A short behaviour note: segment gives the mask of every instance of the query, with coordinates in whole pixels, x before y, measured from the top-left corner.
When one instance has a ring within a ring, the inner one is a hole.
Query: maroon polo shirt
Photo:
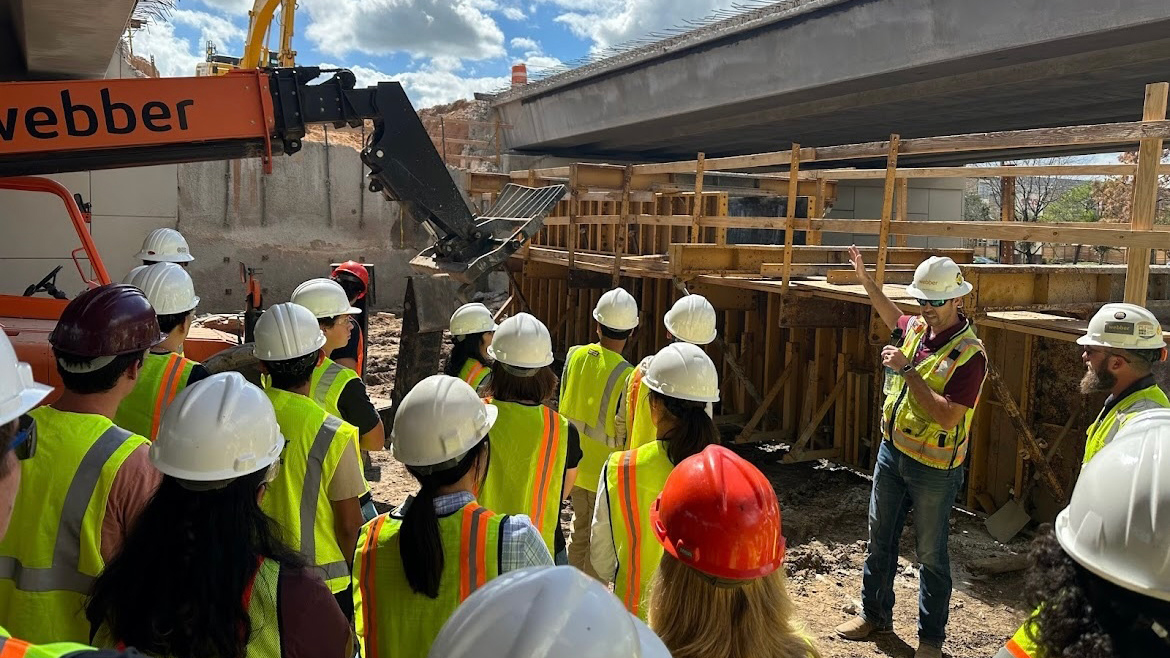
[[[987,363],[985,353],[979,353],[972,357],[964,364],[956,369],[942,391],[942,396],[954,403],[970,408],[975,406],[986,372]],[[969,320],[960,314],[960,322],[938,335],[931,337],[928,332],[920,344],[913,361],[916,364],[943,347],[969,324]],[[898,321],[898,327],[905,333],[911,318],[916,316],[902,315]]]

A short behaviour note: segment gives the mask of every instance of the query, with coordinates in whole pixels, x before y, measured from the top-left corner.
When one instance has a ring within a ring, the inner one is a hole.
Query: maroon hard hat
[[[108,284],[81,293],[66,306],[56,326],[49,335],[48,339],[53,348],[75,355],[89,358],[127,354],[144,351],[160,343],[166,336],[161,333],[156,314],[146,297],[138,288],[123,284]]]

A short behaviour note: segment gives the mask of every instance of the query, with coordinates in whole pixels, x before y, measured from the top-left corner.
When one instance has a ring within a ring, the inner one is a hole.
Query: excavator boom
[[[369,187],[400,203],[411,217],[430,226],[438,241],[412,262],[423,272],[443,272],[466,284],[500,265],[540,228],[544,217],[566,193],[563,184],[534,189],[509,184],[482,219],[474,216],[447,170],[399,82],[389,82],[354,90],[355,76],[348,70],[324,71],[316,66],[233,71],[223,76],[43,82],[0,83],[0,176],[31,175],[143,165],[261,157],[266,174],[271,172],[271,156],[299,152],[310,124],[358,127],[369,118],[375,128],[360,157],[369,168]],[[333,75],[312,85],[324,73]]]

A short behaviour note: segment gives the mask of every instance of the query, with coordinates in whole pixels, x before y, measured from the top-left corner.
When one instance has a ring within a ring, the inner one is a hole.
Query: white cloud
[[[510,44],[513,49],[523,51],[521,55],[513,56],[513,62],[526,64],[530,72],[559,67],[563,63],[557,58],[549,56],[544,53],[540,43],[528,37],[516,37],[511,40]]]
[[[545,55],[533,53],[528,53],[521,59],[526,65],[529,72],[539,71],[545,69],[555,68],[560,66],[564,63],[557,58]]]
[[[233,16],[237,16],[246,19],[249,11],[254,5],[253,0],[199,0],[200,3],[209,8],[223,11]]]
[[[542,0],[567,10],[554,19],[564,24],[577,36],[592,40],[595,48],[603,48],[642,37],[651,32],[682,24],[683,19],[695,20],[704,17],[714,10],[730,8],[736,0]]]
[[[525,19],[526,15],[522,9],[515,7],[506,7],[501,10],[501,14],[506,18],[513,21],[519,21]]]
[[[432,60],[416,70],[394,74],[386,74],[371,67],[361,66],[347,66],[355,75],[357,88],[371,86],[383,81],[396,81],[401,83],[416,109],[424,108],[447,103],[461,99],[473,99],[475,92],[488,92],[507,86],[510,82],[510,77],[474,76],[463,76],[457,62],[450,60]],[[321,68],[340,68],[334,64],[322,63]]]
[[[181,9],[177,9],[172,12],[172,23],[190,26],[200,31],[200,42],[213,41],[222,52],[234,52],[243,48],[244,36],[244,29],[234,24],[228,19],[208,13]]]
[[[514,49],[529,51],[540,51],[540,45],[533,39],[525,37],[515,37],[510,42],[510,46]]]
[[[378,55],[403,52],[415,57],[452,57],[466,59],[483,59],[505,55],[504,35],[494,20],[484,13],[495,6],[494,2],[482,0],[302,0],[301,5],[307,8],[310,20],[304,34],[323,54],[340,57],[354,51]]]
[[[149,24],[134,34],[132,45],[134,54],[149,60],[153,57],[156,68],[162,77],[194,76],[196,65],[204,60],[203,56],[195,51],[190,41],[175,35],[173,24],[160,22]]]

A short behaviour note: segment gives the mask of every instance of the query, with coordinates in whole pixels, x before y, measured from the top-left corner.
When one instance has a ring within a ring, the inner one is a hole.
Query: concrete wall
[[[911,221],[961,221],[964,189],[964,179],[951,178],[947,179],[910,179],[906,218]],[[827,217],[838,219],[881,219],[884,181],[878,180],[846,180],[838,183],[836,200]],[[844,245],[877,246],[877,235],[871,235],[824,232],[822,240],[824,245]],[[908,236],[906,246],[924,248],[960,248],[962,239],[921,236]]]

